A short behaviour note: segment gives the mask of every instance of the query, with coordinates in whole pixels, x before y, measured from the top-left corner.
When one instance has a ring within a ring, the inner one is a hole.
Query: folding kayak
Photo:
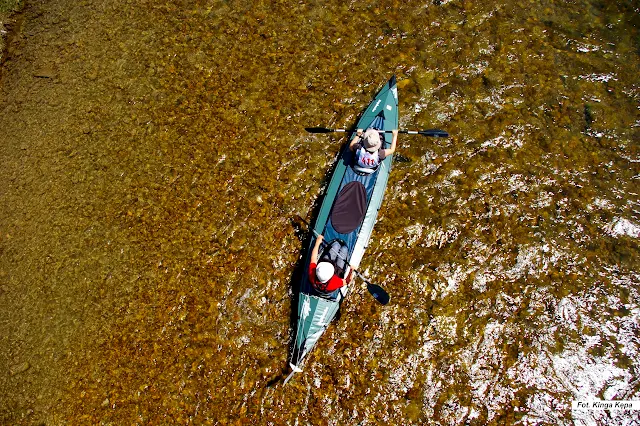
[[[347,247],[346,267],[340,277],[344,279],[354,269],[358,268],[365,252],[382,202],[393,160],[393,155],[385,157],[375,170],[358,168],[354,154],[347,143],[339,158],[313,227],[314,236],[311,240],[306,260],[304,272],[300,286],[297,313],[297,322],[290,360],[291,372],[284,382],[286,384],[296,372],[301,372],[304,361],[337,313],[353,282],[328,295],[316,291],[309,280],[309,269],[311,253],[317,235],[322,234],[326,243],[318,256],[322,259],[322,250],[336,240]],[[389,148],[392,141],[391,130],[398,128],[398,95],[395,77],[392,77],[384,86],[370,103],[358,122],[356,128],[361,129],[372,128],[381,131],[382,148]],[[350,142],[356,137],[355,132],[350,135]]]

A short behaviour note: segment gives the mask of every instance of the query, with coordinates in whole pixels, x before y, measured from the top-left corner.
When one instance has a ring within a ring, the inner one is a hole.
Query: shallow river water
[[[640,8],[635,1],[561,0],[476,2],[468,1],[287,1],[27,0],[0,77],[0,424],[42,424],[503,425],[631,425],[640,422],[640,412],[571,410],[574,399],[640,399],[640,85]],[[304,126],[350,127],[381,85],[394,73],[398,77],[402,129],[443,128],[451,134],[449,140],[400,135],[397,157],[372,241],[360,267],[367,276],[392,296],[389,305],[379,306],[359,282],[309,359],[304,371],[284,387],[291,330],[291,295],[307,236],[295,217],[311,220],[334,160],[346,140],[339,134],[310,135]]]

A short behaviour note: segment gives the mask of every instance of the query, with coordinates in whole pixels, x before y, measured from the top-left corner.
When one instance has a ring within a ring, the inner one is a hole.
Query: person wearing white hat
[[[376,129],[368,128],[364,134],[362,129],[357,129],[357,135],[350,143],[350,149],[356,153],[356,157],[357,165],[363,168],[376,169],[382,160],[395,152],[398,133],[397,129],[392,131],[393,137],[390,148],[382,149],[382,141],[379,133]]]
[[[323,240],[323,235],[319,235],[312,250],[309,269],[309,280],[315,288],[323,292],[331,292],[340,288],[346,284],[346,280],[339,277],[335,274],[335,267],[331,262],[325,261],[318,262],[318,254],[320,246]]]

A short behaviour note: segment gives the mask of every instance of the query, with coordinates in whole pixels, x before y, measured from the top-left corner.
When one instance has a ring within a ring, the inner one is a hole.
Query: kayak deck
[[[338,239],[345,243],[348,249],[346,263],[354,269],[358,268],[368,244],[383,198],[392,162],[392,155],[385,157],[373,173],[363,173],[354,169],[355,156],[347,144],[338,161],[325,195],[313,229],[315,235],[322,234],[327,242]],[[290,363],[292,371],[285,383],[297,372],[302,371],[301,367],[304,361],[337,313],[343,300],[347,296],[350,286],[346,285],[330,297],[317,293],[308,278],[311,252],[316,238],[312,238],[309,246],[299,294],[297,323]],[[392,77],[371,102],[358,122],[357,127],[363,129],[372,128],[382,131],[398,129],[398,102],[395,76]],[[389,148],[393,136],[389,133],[380,133],[384,148]],[[355,133],[348,141],[353,140]]]

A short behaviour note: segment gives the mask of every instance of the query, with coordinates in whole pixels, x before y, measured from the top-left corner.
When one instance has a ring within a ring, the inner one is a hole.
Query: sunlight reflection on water
[[[638,240],[640,233],[637,186],[639,170],[636,12],[628,5],[536,3],[535,7],[509,2],[475,5],[467,1],[385,2],[375,5],[266,2],[215,2],[204,5],[154,2],[59,2],[29,5],[19,47],[3,73],[0,154],[3,162],[0,225],[0,321],[4,328],[0,361],[12,374],[0,377],[0,421],[7,423],[188,423],[467,424],[571,424],[577,417],[592,425],[604,421],[606,413],[572,413],[571,400],[590,396],[637,399],[639,305]],[[453,137],[441,141],[402,135],[386,197],[361,269],[391,294],[391,304],[381,308],[358,284],[300,375],[285,388],[279,386],[286,365],[291,313],[290,295],[305,236],[292,222],[297,214],[309,219],[344,140],[338,135],[304,135],[306,125],[350,126],[384,80],[394,73],[398,76],[402,127],[413,128],[444,127]],[[612,421],[629,425],[638,415],[614,413]]]

